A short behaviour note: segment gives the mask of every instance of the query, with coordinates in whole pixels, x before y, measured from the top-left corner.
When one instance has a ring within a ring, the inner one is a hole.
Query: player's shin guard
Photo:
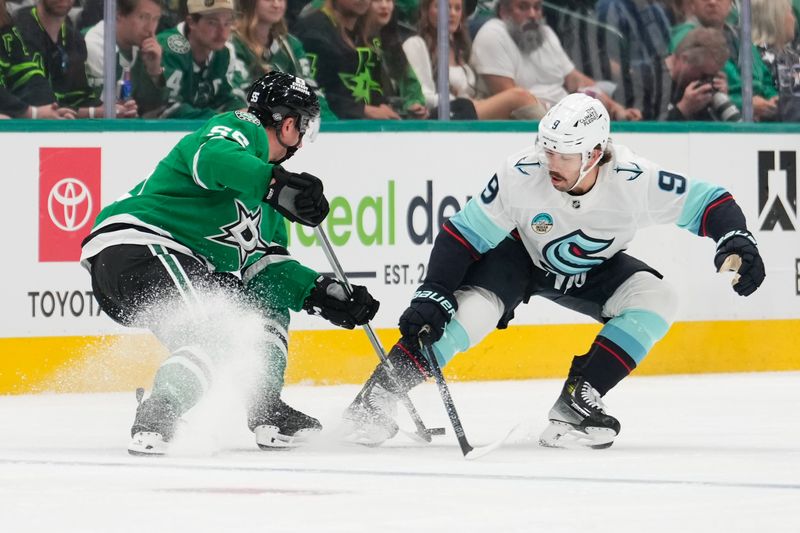
[[[569,377],[582,376],[603,396],[636,368],[636,361],[623,349],[613,341],[599,334],[586,354],[574,357],[569,372]]]
[[[430,376],[428,363],[413,339],[401,339],[390,351],[387,357],[388,364],[381,363],[376,368],[359,394],[345,412],[343,418],[347,427],[346,439],[352,442],[367,445],[376,446],[393,437],[398,433],[399,429],[395,419],[397,411],[396,406],[400,395],[404,394]]]

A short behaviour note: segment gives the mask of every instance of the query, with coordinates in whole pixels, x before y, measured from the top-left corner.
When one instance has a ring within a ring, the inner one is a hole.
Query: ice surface
[[[273,532],[413,532],[610,531],[800,532],[800,419],[798,401],[799,373],[629,378],[605,398],[610,413],[621,419],[622,433],[612,448],[603,451],[543,449],[534,444],[562,382],[554,380],[450,384],[469,439],[476,445],[489,443],[522,420],[522,427],[505,446],[478,461],[463,460],[434,385],[424,385],[411,395],[428,426],[448,426],[448,435],[425,447],[401,436],[377,449],[343,445],[334,441],[333,428],[358,387],[287,387],[283,397],[292,405],[320,418],[327,428],[315,445],[289,451],[258,451],[246,426],[242,405],[223,397],[190,413],[177,443],[180,455],[166,458],[134,458],[125,452],[135,406],[134,394],[0,396],[0,532]]]

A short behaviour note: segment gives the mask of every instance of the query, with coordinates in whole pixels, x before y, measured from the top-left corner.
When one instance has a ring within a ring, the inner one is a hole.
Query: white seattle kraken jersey
[[[638,229],[657,224],[673,223],[696,234],[704,234],[703,216],[707,206],[727,192],[721,187],[697,180],[690,180],[636,155],[627,147],[609,143],[612,159],[600,168],[596,184],[586,194],[575,196],[556,190],[551,183],[544,154],[532,146],[508,158],[480,195],[471,199],[462,210],[451,218],[451,222],[479,252],[484,253],[498,244],[516,228],[535,265],[560,277],[570,277],[583,275],[629,245]]]

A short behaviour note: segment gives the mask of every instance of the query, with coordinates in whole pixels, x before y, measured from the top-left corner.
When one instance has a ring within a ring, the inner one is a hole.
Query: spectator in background
[[[332,111],[341,119],[400,119],[399,115],[384,98],[380,80],[379,62],[374,50],[367,43],[364,32],[365,16],[370,7],[370,0],[327,0],[323,7],[304,16],[297,23],[297,34],[316,69],[314,75],[325,94]]]
[[[675,121],[741,121],[741,115],[738,109],[729,99],[727,82],[725,74],[722,70],[729,57],[727,41],[721,31],[711,28],[700,27],[690,31],[666,61],[672,80],[672,96],[666,114],[666,120]]]
[[[240,0],[239,5],[240,11],[231,44],[234,50],[233,67],[233,89],[243,95],[254,81],[272,70],[288,73],[303,78],[308,86],[314,89],[319,101],[322,121],[338,119],[330,108],[311,73],[311,64],[300,40],[288,32],[284,17],[287,5],[286,0]]]
[[[27,48],[34,58],[39,61],[45,74],[49,80],[59,106],[75,109],[79,118],[94,118],[103,116],[102,102],[88,82],[85,69],[85,64],[87,56],[86,45],[82,36],[76,31],[67,15],[73,6],[73,0],[39,0],[34,7],[19,9],[15,14],[15,23]]]
[[[800,121],[800,81],[796,76],[796,72],[800,72],[800,56],[792,44],[796,36],[796,19],[791,0],[752,0],[752,39],[760,54],[761,59],[769,69],[778,92],[778,114],[781,121]]]
[[[568,94],[580,91],[600,99],[614,120],[641,120],[641,112],[634,108],[627,108],[616,102],[599,88],[594,80],[576,69],[562,47],[558,37],[544,20],[542,0],[499,0],[497,6],[499,18],[487,21],[478,32],[473,46],[471,62],[490,94],[496,94],[516,86],[527,89],[548,108]]]
[[[692,16],[692,11],[691,6],[692,0],[661,0],[668,15],[671,23],[673,26],[684,23],[689,18]]]
[[[558,37],[561,46],[574,65],[576,69],[592,79],[619,82],[620,71],[612,69],[612,59],[609,54],[616,46],[621,47],[625,45],[618,42],[622,39],[621,34],[611,27],[599,24],[596,9],[597,0],[562,0],[558,2],[548,2],[543,7],[544,20]]]
[[[163,75],[164,70],[161,65],[162,49],[155,36],[155,31],[161,15],[161,0],[117,0],[116,31],[117,54],[116,69],[116,78],[118,82],[117,95],[120,101],[117,105],[130,105],[126,102],[132,99],[139,114],[144,117],[154,117],[162,110],[165,97],[165,79]],[[88,56],[86,66],[89,83],[101,93],[104,80],[104,22],[102,20],[88,30],[85,36]]]
[[[790,47],[795,38],[796,21],[790,0],[751,0],[752,14],[752,39],[759,52],[761,58],[770,70],[777,89],[778,87],[778,65],[786,65],[790,66],[796,63],[797,55]]]
[[[653,0],[598,0],[596,8],[596,15],[601,27],[615,30],[619,35],[615,38],[606,38],[594,43],[601,56],[607,58],[610,64],[604,78],[612,80],[618,86],[614,94],[625,106],[640,109],[645,120],[653,120],[659,115],[659,103],[663,97],[668,97],[670,88],[670,77],[663,60],[669,55],[669,44],[671,24],[667,11],[661,3]]]
[[[468,62],[472,45],[466,25],[466,19],[462,0],[449,0],[449,28],[450,40],[449,79],[452,118],[472,118],[496,120],[517,119],[540,119],[544,114],[544,109],[529,91],[516,86],[484,99],[478,98],[477,87],[477,76]],[[403,44],[403,49],[421,82],[427,105],[435,116],[439,98],[434,80],[436,74],[437,52],[437,40],[438,0],[422,0],[419,21],[419,35],[408,38]]]
[[[13,25],[4,0],[0,0],[0,113],[6,118],[58,119],[75,117],[74,111],[68,108],[59,108],[55,101],[55,97],[47,79],[39,65],[28,51],[17,30]]]
[[[233,0],[188,0],[186,21],[158,35],[158,41],[163,49],[162,61],[168,94],[167,106],[161,117],[166,118],[208,119],[221,112],[231,111],[245,107],[244,101],[234,93],[227,75],[231,65],[231,54],[226,45],[235,21],[234,16],[235,8]]]
[[[105,0],[82,0],[82,9],[76,18],[76,26],[81,33],[85,34],[85,31],[104,19],[104,4]],[[179,23],[181,19],[178,13],[180,9],[180,0],[161,0],[161,13],[156,30],[156,34],[166,29],[173,27]],[[185,8],[183,13],[185,16]]]
[[[739,32],[726,22],[732,11],[732,0],[691,0],[692,11],[694,15],[684,23],[673,27],[670,45],[673,52],[689,31],[699,26],[718,29],[723,32],[729,47],[729,58],[724,68],[727,78],[731,99],[739,108],[742,102],[741,87],[741,78],[739,66],[739,51],[740,47]],[[777,115],[777,92],[769,70],[761,59],[757,50],[753,46],[753,115],[756,120],[774,120]]]
[[[421,86],[414,69],[410,66],[402,47],[402,38],[399,31],[393,0],[372,0],[365,19],[365,32],[376,55],[379,66],[380,80],[383,96],[401,117],[412,119],[427,119],[429,114]]]

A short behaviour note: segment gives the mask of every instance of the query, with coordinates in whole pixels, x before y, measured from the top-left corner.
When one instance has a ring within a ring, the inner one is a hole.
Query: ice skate
[[[142,402],[144,390],[140,388],[135,392],[139,403],[131,431],[132,439],[128,447],[128,451],[131,455],[146,456],[157,456],[166,454],[170,439],[174,436],[175,428],[179,421],[179,413],[177,407],[165,397],[150,397]]]
[[[395,421],[397,397],[385,389],[379,384],[373,381],[353,402],[343,414],[343,418],[345,426],[344,439],[348,442],[370,446],[377,446],[397,435],[399,428]]]
[[[596,449],[603,449],[611,446],[621,427],[619,421],[605,412],[605,408],[599,393],[584,378],[577,376],[568,379],[555,403],[549,413],[550,424],[540,435],[539,444],[546,447],[559,447],[584,446]]]
[[[307,442],[322,430],[322,426],[318,420],[295,409],[279,399],[257,409],[249,416],[249,426],[255,434],[256,444],[264,450],[292,448]]]

